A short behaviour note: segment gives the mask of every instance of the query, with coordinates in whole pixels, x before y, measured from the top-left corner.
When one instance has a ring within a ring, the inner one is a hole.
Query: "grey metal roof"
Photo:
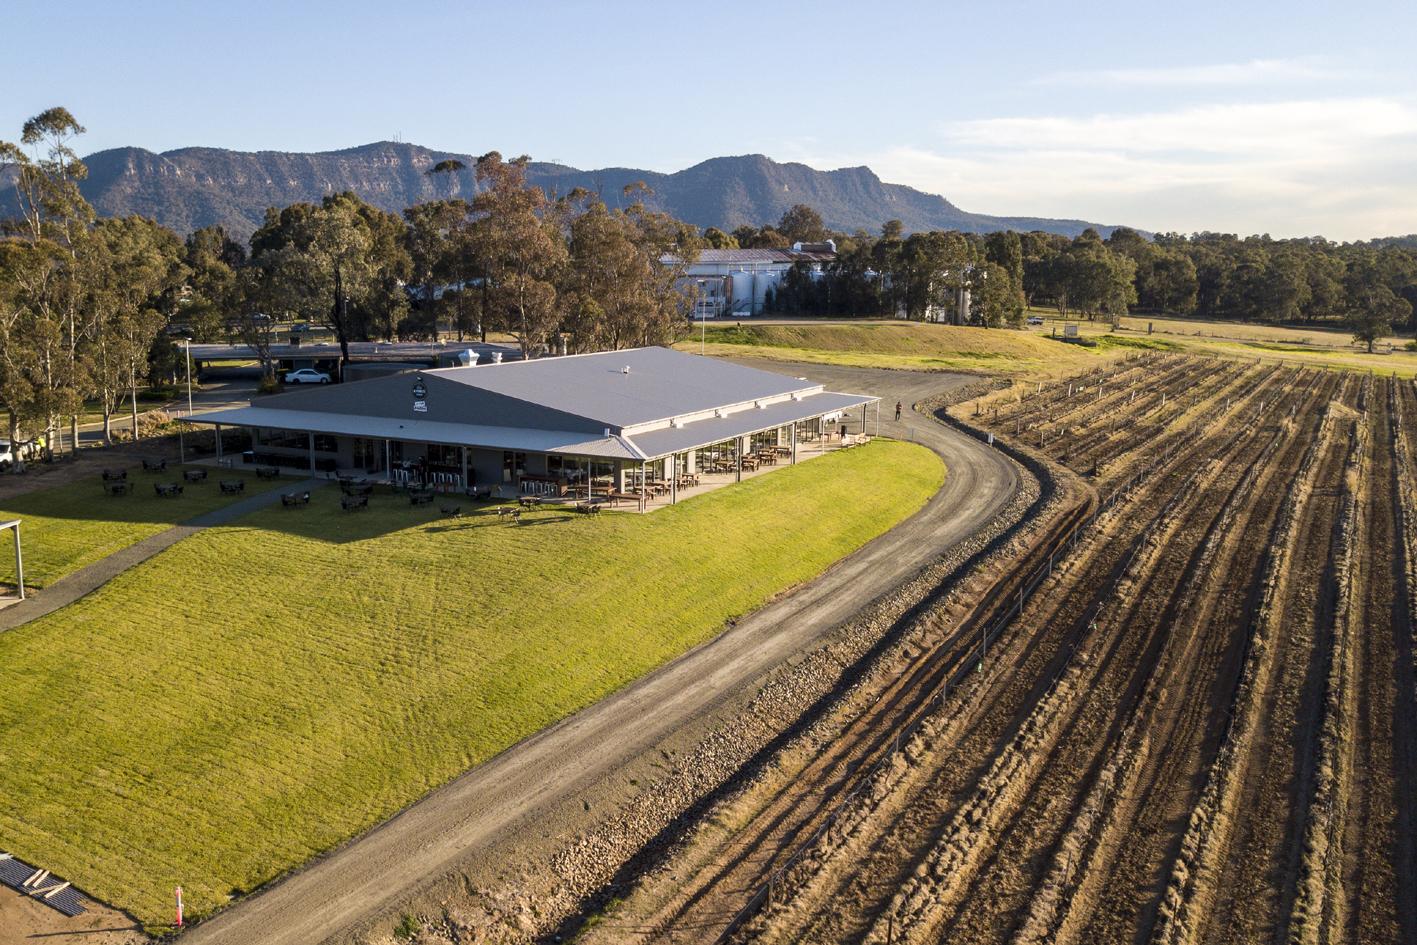
[[[631,439],[639,451],[651,458],[679,452],[758,432],[879,400],[875,397],[827,392],[822,392],[796,400],[783,401],[763,407],[734,412],[724,417],[699,420],[680,427],[670,427],[633,435]]]
[[[614,435],[603,437],[580,432],[497,426],[314,411],[266,408],[253,406],[197,414],[187,418],[190,422],[262,427],[329,434],[522,451],[555,453],[629,460],[643,459],[626,438]]]
[[[485,366],[436,369],[427,374],[596,421],[600,425],[617,429],[799,392],[818,392],[822,386],[808,381],[660,347],[651,347]]]
[[[799,251],[775,248],[739,248],[737,249],[707,249],[701,250],[695,260],[695,264],[771,263],[819,262],[829,262],[836,258],[834,253],[808,250]]]

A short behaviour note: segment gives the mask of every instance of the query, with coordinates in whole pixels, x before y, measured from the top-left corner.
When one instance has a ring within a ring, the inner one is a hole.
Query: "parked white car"
[[[1032,316],[1027,319],[1027,326],[1042,326],[1044,323],[1044,318],[1037,316]]]
[[[302,368],[287,373],[284,377],[284,382],[288,384],[327,384],[331,382],[331,378],[329,374],[310,368]]]
[[[20,447],[17,451],[8,440],[0,440],[0,471],[8,470],[18,462],[29,457],[33,452],[33,448]]]

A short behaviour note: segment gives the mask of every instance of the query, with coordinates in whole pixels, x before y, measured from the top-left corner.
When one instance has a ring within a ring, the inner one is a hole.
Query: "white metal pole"
[[[184,339],[184,347],[185,355],[188,413],[189,418],[193,413],[193,401],[191,372],[190,339]]]
[[[25,600],[25,592],[20,525],[18,520],[13,527],[13,535],[16,567],[18,594],[20,600]]]

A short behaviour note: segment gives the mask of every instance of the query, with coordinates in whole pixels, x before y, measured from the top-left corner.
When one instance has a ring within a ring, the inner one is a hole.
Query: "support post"
[[[797,461],[797,437],[798,423],[794,422],[791,427],[790,440],[791,460],[791,464],[795,465]]]
[[[392,482],[391,457],[391,449],[390,440],[385,438],[384,463],[384,472],[386,480]]]
[[[315,462],[315,458],[314,435],[312,431],[307,434],[309,466],[310,475],[313,477],[316,473]]]
[[[668,465],[671,496],[671,505],[677,504],[677,485],[679,476],[678,461],[678,454],[671,454],[667,459]]]
[[[13,535],[17,588],[19,599],[23,601],[25,597],[24,571],[23,567],[22,546],[20,532],[20,522],[16,521],[12,529]]]
[[[220,424],[215,424],[216,451],[216,456],[219,467],[223,458],[222,447],[222,429]]]
[[[463,490],[470,487],[468,480],[467,446],[461,446],[461,483]]]

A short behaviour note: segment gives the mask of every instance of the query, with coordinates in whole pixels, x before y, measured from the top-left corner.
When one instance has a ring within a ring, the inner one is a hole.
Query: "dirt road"
[[[680,728],[735,700],[767,671],[806,649],[870,601],[907,578],[983,525],[1010,501],[1020,482],[1015,467],[997,452],[909,409],[910,405],[970,379],[963,376],[772,363],[766,369],[810,377],[834,387],[882,396],[880,433],[918,441],[941,453],[950,469],[942,488],[916,516],[837,564],[819,578],[745,618],[723,634],[614,695],[523,742],[436,791],[392,819],[263,892],[237,904],[192,930],[182,941],[192,945],[308,945],[335,937],[454,869],[462,861],[490,848],[514,845],[519,836],[544,838],[545,815],[641,758]],[[906,405],[904,423],[892,420],[897,399]]]

